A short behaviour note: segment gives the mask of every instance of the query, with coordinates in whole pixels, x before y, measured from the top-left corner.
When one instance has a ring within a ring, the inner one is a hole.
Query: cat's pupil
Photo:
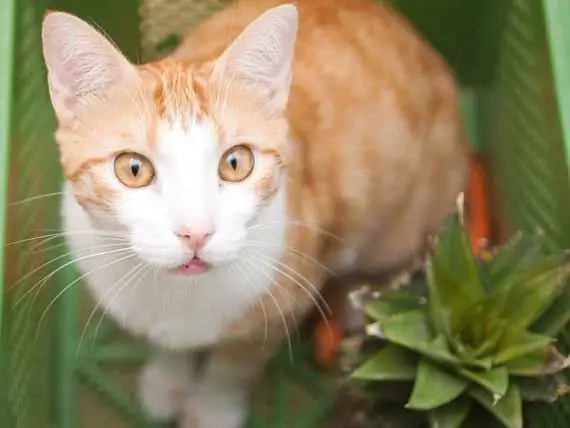
[[[134,160],[132,161],[131,162],[131,172],[135,177],[139,174],[140,170],[140,164],[138,161]]]
[[[229,160],[229,163],[232,168],[232,169],[236,170],[238,166],[238,161],[236,157],[235,156],[231,156]]]

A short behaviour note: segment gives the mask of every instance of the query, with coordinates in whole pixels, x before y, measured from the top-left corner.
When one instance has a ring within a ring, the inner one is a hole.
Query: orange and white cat
[[[57,137],[65,179],[64,224],[70,245],[89,288],[103,309],[133,334],[146,338],[160,350],[142,372],[139,390],[144,409],[158,420],[180,419],[184,427],[237,428],[245,421],[249,390],[266,361],[309,309],[319,302],[319,291],[330,274],[371,273],[406,266],[423,250],[427,235],[436,231],[464,186],[468,151],[459,113],[456,85],[447,66],[402,17],[389,8],[363,0],[299,0],[293,5],[277,0],[244,0],[218,13],[194,30],[171,57],[144,65],[132,65],[109,41],[80,19],[61,12],[47,13],[43,26],[43,45],[52,103],[58,119]],[[194,372],[193,355],[206,348],[210,355],[200,373]]]

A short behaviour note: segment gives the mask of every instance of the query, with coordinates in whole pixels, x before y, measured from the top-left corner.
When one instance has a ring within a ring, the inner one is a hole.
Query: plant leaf
[[[497,400],[492,394],[478,386],[474,386],[468,390],[469,395],[473,397],[478,402],[494,416],[499,421],[508,428],[523,428],[522,407],[522,398],[518,387],[515,383],[511,383],[507,392],[502,398]]]
[[[423,351],[424,355],[436,361],[443,363],[450,363],[457,366],[460,362],[458,358],[450,352],[450,348],[444,335],[440,335],[427,344],[426,348]]]
[[[492,254],[488,261],[482,263],[482,269],[484,276],[490,283],[494,285],[494,289],[500,288],[508,277],[520,267],[534,260],[538,256],[542,254],[544,243],[544,234],[542,233],[531,235],[524,234],[519,231],[512,236],[511,239]]]
[[[556,297],[556,298],[547,309],[532,326],[532,330],[538,333],[553,337],[557,335],[560,331],[570,320],[570,286],[566,286],[561,294]]]
[[[508,302],[516,302],[516,308],[508,305],[503,312],[502,317],[509,320],[512,324],[527,328],[538,319],[547,309],[555,297],[562,291],[565,279],[570,271],[566,253],[559,253],[554,255],[542,258],[532,265],[513,274],[504,286],[508,293]]]
[[[382,300],[374,300],[376,301],[371,301],[364,304],[363,308],[366,315],[376,321],[383,321],[391,316],[392,314],[388,303]]]
[[[388,381],[410,380],[414,379],[417,371],[418,359],[416,355],[409,351],[399,346],[389,344],[376,354],[363,363],[352,375],[353,378],[365,380]]]
[[[388,319],[382,324],[380,329],[381,337],[388,341],[415,351],[432,359],[447,364],[459,365],[460,361],[450,352],[445,338],[442,334],[434,339],[430,331],[428,318],[423,310],[416,310],[394,315]]]
[[[531,377],[549,374],[553,374],[563,370],[570,365],[570,358],[561,355],[555,345],[551,344],[545,349],[541,349],[535,352],[527,354],[521,357],[513,359],[505,363],[511,375],[526,377]]]
[[[369,301],[364,304],[365,313],[370,317],[377,321],[383,321],[390,316],[416,309],[419,309],[425,305],[425,299],[421,296],[399,291],[397,292],[391,292],[383,293],[378,299]]]
[[[498,351],[493,357],[493,361],[495,365],[501,365],[513,359],[522,357],[523,355],[534,353],[542,349],[546,350],[553,340],[552,338],[527,331],[515,326],[506,328],[502,337],[498,344]]]
[[[483,331],[484,337],[479,348],[475,351],[474,355],[477,357],[487,356],[486,355],[496,348],[503,334],[505,328],[506,322],[501,320],[482,319],[480,323],[481,327]]]
[[[467,399],[463,397],[460,397],[445,405],[437,408],[429,412],[429,428],[460,428],[468,416],[471,406],[471,402]]]
[[[381,323],[381,334],[383,338],[389,341],[400,345],[410,349],[419,351],[424,350],[432,339],[432,335],[429,327],[429,323],[426,315],[423,310],[414,310],[392,316]]]
[[[509,375],[508,370],[504,367],[499,367],[486,371],[478,371],[466,369],[461,369],[460,372],[462,375],[486,389],[491,393],[495,395],[502,396],[506,393],[509,385]]]
[[[433,364],[424,358],[420,361],[413,390],[410,398],[405,408],[416,410],[430,410],[441,406],[452,401],[464,392],[469,384],[468,380],[456,374],[449,373],[439,366]]]
[[[470,307],[485,295],[485,291],[475,259],[472,252],[469,239],[457,215],[449,218],[443,230],[437,238],[435,253],[427,265],[427,278],[429,294],[430,318],[437,331],[444,333],[448,337],[457,330],[466,309]],[[445,319],[442,314],[449,315],[449,320]]]

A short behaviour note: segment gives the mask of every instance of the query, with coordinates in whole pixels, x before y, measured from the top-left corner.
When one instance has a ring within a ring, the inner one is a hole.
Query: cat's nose
[[[206,244],[211,237],[213,232],[201,232],[189,230],[182,230],[177,233],[177,235],[182,241],[191,251],[196,252],[200,251]]]

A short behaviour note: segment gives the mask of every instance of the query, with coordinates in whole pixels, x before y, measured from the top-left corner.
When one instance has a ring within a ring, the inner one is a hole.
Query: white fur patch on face
[[[145,188],[131,189],[114,182],[114,187],[120,190],[116,207],[120,222],[128,228],[133,248],[144,262],[166,268],[173,268],[183,264],[194,256],[176,234],[182,231],[199,234],[208,233],[212,235],[198,256],[214,267],[234,261],[247,242],[247,225],[257,215],[261,200],[254,187],[256,172],[241,183],[221,183],[218,173],[219,158],[226,149],[221,147],[212,120],[204,119],[185,126],[180,123],[160,122],[157,133],[157,146],[153,153],[146,154],[154,165],[156,177],[155,183]],[[259,162],[259,167],[263,169],[263,162]]]

